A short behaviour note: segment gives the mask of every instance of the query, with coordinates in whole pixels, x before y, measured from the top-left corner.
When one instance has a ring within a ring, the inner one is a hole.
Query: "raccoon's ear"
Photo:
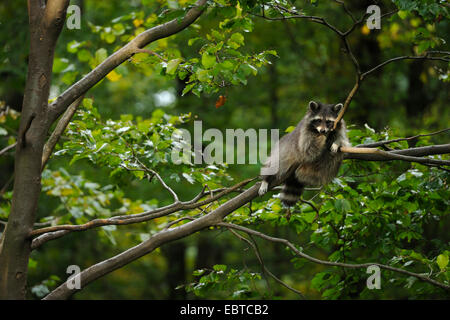
[[[315,112],[319,111],[320,107],[320,105],[316,102],[314,101],[310,101],[309,103],[309,107],[311,111],[315,113]]]
[[[343,104],[341,103],[339,103],[335,105],[332,107],[333,112],[338,113],[339,113],[343,106]]]

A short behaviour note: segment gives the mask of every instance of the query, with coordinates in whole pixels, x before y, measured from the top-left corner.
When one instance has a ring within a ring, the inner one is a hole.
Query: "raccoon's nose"
[[[320,133],[323,134],[324,134],[328,131],[325,129],[320,129]]]

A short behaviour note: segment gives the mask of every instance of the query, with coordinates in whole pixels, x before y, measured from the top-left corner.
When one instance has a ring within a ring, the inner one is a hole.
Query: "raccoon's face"
[[[311,101],[309,104],[309,111],[307,115],[308,119],[308,126],[309,130],[317,134],[327,136],[333,129],[334,123],[342,107],[342,103],[334,104],[324,104],[319,102]]]

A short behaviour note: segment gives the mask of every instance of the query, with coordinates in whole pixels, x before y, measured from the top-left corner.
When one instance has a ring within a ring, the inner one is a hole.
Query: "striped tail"
[[[287,207],[290,207],[296,204],[299,200],[302,194],[304,187],[304,185],[299,182],[295,179],[295,176],[290,177],[285,183],[280,195],[280,198],[283,205]]]

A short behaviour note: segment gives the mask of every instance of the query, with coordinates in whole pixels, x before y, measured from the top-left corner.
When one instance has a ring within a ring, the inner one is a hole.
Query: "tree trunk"
[[[43,1],[28,1],[30,36],[30,47],[27,78],[25,90],[15,156],[15,177],[11,210],[0,248],[0,299],[24,299],[26,295],[27,273],[31,242],[28,238],[28,234],[33,228],[39,196],[41,191],[41,160],[43,147],[49,129],[51,125],[48,114],[48,100],[52,71],[55,44],[65,20],[66,9],[69,1],[47,1],[47,5],[43,7]]]

